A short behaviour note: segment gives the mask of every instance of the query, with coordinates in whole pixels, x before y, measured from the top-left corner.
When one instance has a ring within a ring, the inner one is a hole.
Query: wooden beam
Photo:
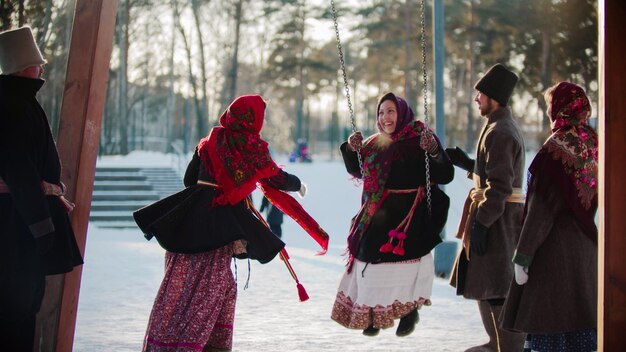
[[[600,160],[599,171],[599,219],[600,225],[599,252],[598,329],[598,351],[624,351],[626,347],[626,262],[624,254],[626,250],[626,218],[624,214],[626,194],[626,163],[624,163],[624,153],[626,149],[626,139],[624,135],[626,128],[626,101],[624,97],[624,82],[626,82],[626,67],[623,62],[626,55],[626,42],[623,37],[626,32],[626,3],[622,0],[600,0],[599,5],[599,120],[600,145],[599,156]]]
[[[117,7],[117,0],[76,0],[73,26],[61,112],[58,141],[57,145],[62,165],[62,180],[68,187],[68,198],[76,202],[76,207],[71,214],[71,221],[81,253],[84,254],[91,202],[97,154],[106,93],[105,87],[108,79],[109,63],[112,49]],[[47,295],[57,299],[46,300],[44,304],[52,304],[53,308],[43,306],[42,312],[57,313],[41,317],[41,326],[52,327],[41,336],[40,344],[44,350],[57,351],[72,351],[80,286],[82,267],[77,267],[68,274],[48,278]]]

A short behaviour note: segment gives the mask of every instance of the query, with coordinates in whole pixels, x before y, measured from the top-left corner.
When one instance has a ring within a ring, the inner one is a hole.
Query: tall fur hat
[[[512,94],[514,88],[518,80],[518,76],[503,65],[499,63],[491,67],[481,79],[476,82],[474,88],[490,98],[495,100],[502,106],[507,106],[509,100]]]
[[[31,66],[42,65],[48,62],[43,57],[37,45],[30,27],[25,26],[16,29],[5,31],[0,34],[0,70],[3,75],[9,75],[23,70]]]

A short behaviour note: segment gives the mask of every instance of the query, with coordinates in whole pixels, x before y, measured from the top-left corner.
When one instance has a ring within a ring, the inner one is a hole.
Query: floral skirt
[[[230,266],[233,250],[231,244],[211,251],[197,254],[181,254],[166,252],[166,261],[165,275],[152,309],[144,342],[143,351],[179,351],[202,351],[205,347],[229,351],[232,347],[233,328],[236,298],[236,285]]]
[[[428,254],[422,258],[403,262],[371,264],[355,260],[351,272],[343,274],[330,318],[347,328],[360,329],[365,329],[371,324],[376,328],[388,328],[394,326],[394,320],[402,317],[416,308],[420,309],[424,305],[429,306],[434,276],[434,263],[432,254]]]

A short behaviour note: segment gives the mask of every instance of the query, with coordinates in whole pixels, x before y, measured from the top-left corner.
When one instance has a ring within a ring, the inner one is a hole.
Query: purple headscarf
[[[395,135],[400,131],[408,124],[415,119],[415,115],[413,111],[406,101],[406,100],[398,96],[393,93],[389,92],[384,95],[379,101],[376,111],[377,116],[383,102],[387,100],[391,101],[395,104],[397,111],[397,118],[396,127],[393,133]],[[379,132],[382,132],[383,130],[379,120],[377,118],[377,128]]]

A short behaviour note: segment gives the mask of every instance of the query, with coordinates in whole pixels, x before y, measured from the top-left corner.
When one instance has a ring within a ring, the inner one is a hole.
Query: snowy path
[[[264,266],[252,261],[249,289],[243,290],[248,274],[247,261],[238,260],[238,296],[233,351],[425,351],[429,352],[450,351],[462,351],[469,347],[487,341],[475,302],[456,297],[454,291],[444,279],[436,279],[432,296],[433,306],[420,310],[420,322],[412,335],[402,338],[395,337],[395,328],[384,330],[376,337],[365,337],[360,331],[345,329],[329,318],[338,283],[344,268],[343,259],[340,255],[344,247],[348,221],[355,212],[359,202],[360,191],[346,175],[343,165],[337,162],[316,162],[312,164],[287,164],[286,170],[300,176],[309,186],[309,194],[300,202],[331,235],[330,249],[327,255],[321,257],[313,255],[317,250],[315,243],[302,232],[292,220],[283,225],[284,236],[294,269],[311,297],[307,302],[299,302],[295,284],[279,258]],[[121,230],[100,229],[92,225],[89,230],[82,280],[74,348],[75,352],[126,351],[140,351],[151,307],[163,274],[163,251],[155,241],[145,241],[139,230]],[[457,226],[460,206],[470,185],[460,174],[446,190],[453,202],[449,215],[448,233]],[[255,194],[256,205],[260,203],[259,195]]]

